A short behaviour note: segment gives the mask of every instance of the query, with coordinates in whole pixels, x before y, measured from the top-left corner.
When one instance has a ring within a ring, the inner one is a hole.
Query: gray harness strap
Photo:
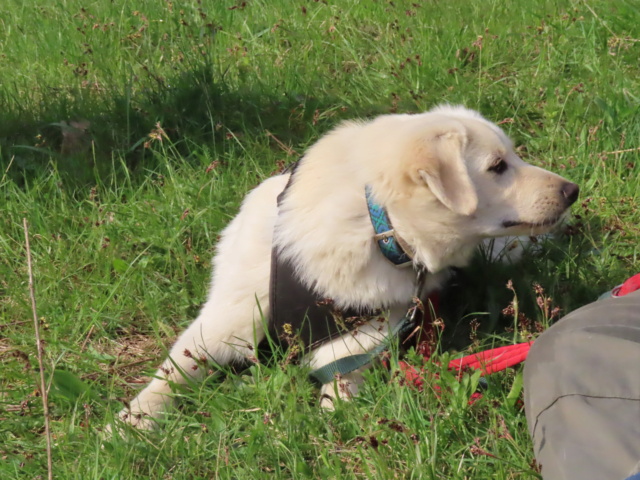
[[[344,334],[380,312],[368,310],[339,310],[335,308],[331,299],[322,298],[301,282],[292,265],[281,257],[279,250],[275,245],[272,250],[270,288],[270,332],[274,333],[273,337],[286,340],[300,342],[308,349]],[[293,166],[290,179],[282,193],[278,197],[278,206],[280,206],[295,175],[299,161]]]
[[[290,263],[282,259],[276,247],[272,251],[271,279],[270,284],[270,326],[279,338],[285,338],[302,342],[305,346],[311,348],[341,335],[355,328],[363,322],[363,318],[374,316],[377,312],[352,310],[342,311],[335,308],[331,299],[323,299],[301,282]]]

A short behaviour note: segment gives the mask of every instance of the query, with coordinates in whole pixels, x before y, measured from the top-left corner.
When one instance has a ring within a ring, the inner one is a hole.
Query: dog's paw
[[[328,411],[333,411],[337,402],[342,401],[348,401],[357,395],[358,391],[358,386],[363,382],[362,371],[369,366],[341,376],[335,379],[334,382],[323,385],[320,390],[320,407]]]
[[[331,396],[327,394],[323,394],[320,396],[320,400],[319,404],[320,408],[321,408],[326,411],[330,411],[330,412],[335,410],[335,403],[334,405],[335,399]]]
[[[113,423],[107,425],[103,431],[103,438],[108,439],[115,437],[113,436],[123,437],[128,427],[143,431],[150,431],[155,430],[158,426],[156,419],[147,414],[143,413],[133,412],[128,409],[123,409],[118,414]]]

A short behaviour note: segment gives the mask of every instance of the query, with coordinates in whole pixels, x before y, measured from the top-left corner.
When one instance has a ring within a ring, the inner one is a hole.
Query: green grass
[[[585,303],[640,269],[638,194],[640,131],[640,15],[637,2],[597,0],[523,3],[500,0],[432,2],[378,1],[311,2],[262,1],[178,2],[139,0],[116,2],[5,0],[0,18],[0,464],[1,478],[45,478],[46,462],[41,399],[36,396],[36,363],[21,218],[29,220],[48,381],[50,380],[55,478],[346,478],[505,479],[536,478],[523,410],[507,398],[518,370],[493,376],[482,400],[468,406],[475,378],[462,385],[441,371],[441,393],[415,391],[381,368],[373,369],[360,397],[330,413],[317,410],[317,391],[300,367],[263,363],[178,393],[182,410],[170,416],[160,432],[101,443],[100,431],[155,368],[177,333],[193,319],[206,296],[211,259],[219,230],[233,217],[245,192],[292,160],[341,119],[424,110],[440,102],[462,103],[503,124],[528,161],[558,172],[582,185],[570,229],[516,269],[477,262],[467,273],[467,288],[449,293],[444,345],[464,349],[526,335],[527,324],[507,332],[511,320],[498,314],[514,296],[504,285],[512,277],[523,312],[533,321],[547,323],[531,286],[537,282],[565,313]],[[468,321],[480,320],[479,338],[468,341]],[[66,125],[85,122],[80,131]]]

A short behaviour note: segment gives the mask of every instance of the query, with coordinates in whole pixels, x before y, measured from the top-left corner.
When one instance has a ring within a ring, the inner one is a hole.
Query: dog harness
[[[355,329],[359,326],[382,315],[382,311],[371,309],[337,309],[332,299],[321,297],[299,279],[294,267],[288,260],[284,259],[279,248],[275,244],[272,250],[270,287],[270,316],[269,329],[272,337],[291,343],[301,342],[307,350]],[[412,264],[410,249],[394,231],[385,208],[375,202],[370,187],[366,186],[365,193],[370,217],[375,234],[374,238],[385,258],[398,267],[406,267]],[[410,326],[412,330],[420,311],[413,305],[405,318],[411,317],[410,321],[400,322],[392,334],[403,337]],[[293,165],[288,183],[278,197],[278,207],[282,203],[296,174],[299,161]]]

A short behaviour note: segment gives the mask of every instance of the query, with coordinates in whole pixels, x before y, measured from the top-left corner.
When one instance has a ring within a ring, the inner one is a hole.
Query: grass
[[[244,193],[289,162],[341,119],[422,110],[441,102],[464,103],[500,123],[515,140],[524,158],[580,183],[582,193],[567,231],[518,268],[478,263],[467,271],[464,291],[452,290],[444,300],[447,326],[442,348],[472,349],[491,342],[517,340],[550,318],[547,311],[537,308],[533,283],[541,284],[552,303],[567,312],[591,300],[639,269],[638,195],[640,119],[640,14],[633,0],[554,1],[517,4],[501,0],[458,2],[352,1],[336,2],[234,1],[176,3],[141,0],[117,2],[6,0],[0,20],[0,285],[0,477],[5,478],[43,478],[46,474],[42,406],[37,394],[36,363],[21,218],[29,219],[48,381],[51,385],[55,478],[412,478],[441,479],[538,478],[522,409],[508,397],[519,370],[493,376],[482,399],[469,406],[476,379],[468,377],[463,384],[440,371],[441,392],[417,392],[380,368],[372,370],[361,397],[331,413],[317,410],[317,389],[307,381],[304,369],[274,362],[256,365],[180,392],[182,411],[170,416],[160,432],[102,442],[99,432],[153,370],[178,332],[193,319],[206,296],[211,257],[219,232],[237,210]],[[521,309],[530,321],[516,322],[500,313],[514,297],[504,284],[512,278]],[[481,322],[472,340],[468,340],[469,319]]]

